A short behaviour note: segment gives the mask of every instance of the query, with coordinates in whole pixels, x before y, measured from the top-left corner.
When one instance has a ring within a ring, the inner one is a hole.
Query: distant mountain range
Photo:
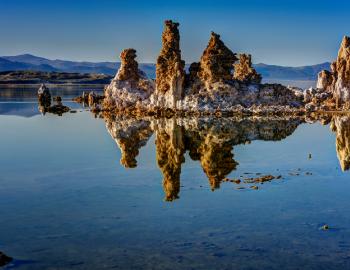
[[[26,70],[48,72],[63,72],[86,73],[96,73],[114,76],[120,65],[120,62],[81,62],[61,60],[52,60],[28,54],[22,54],[24,55],[12,56],[4,56],[0,57],[0,71],[22,71]],[[330,63],[326,62],[324,63],[315,65],[296,67],[290,67],[262,64],[263,63],[254,65],[257,71],[262,75],[264,79],[295,80],[316,80],[318,72],[324,69],[328,70],[330,66]],[[140,63],[140,69],[144,71],[149,77],[154,78],[155,76],[155,64],[149,63]]]

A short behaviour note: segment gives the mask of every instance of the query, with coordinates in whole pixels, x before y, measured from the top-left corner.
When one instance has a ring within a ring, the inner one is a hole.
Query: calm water
[[[8,94],[0,98],[0,167],[0,250],[15,259],[6,269],[350,269],[350,223],[349,206],[350,176],[347,170],[350,163],[350,117],[344,116],[313,123],[298,119],[218,119],[212,118],[190,119],[160,119],[100,118],[64,98],[64,104],[77,109],[77,113],[67,113],[60,117],[52,114],[40,115],[35,99]],[[269,174],[283,177],[263,184],[251,183],[250,179]],[[242,180],[239,184],[225,181],[225,177]],[[325,231],[320,228],[327,223],[331,229]]]

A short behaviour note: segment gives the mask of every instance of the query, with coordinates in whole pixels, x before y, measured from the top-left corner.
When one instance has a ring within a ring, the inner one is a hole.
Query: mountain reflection
[[[298,118],[285,119],[277,118],[249,118],[245,119],[225,118],[186,118],[156,119],[152,118],[136,119],[128,117],[114,116],[105,118],[107,129],[120,148],[122,156],[120,161],[122,165],[128,168],[133,168],[137,166],[137,158],[140,148],[145,146],[150,137],[155,133],[156,155],[157,162],[163,177],[163,185],[166,201],[172,201],[179,198],[181,167],[185,160],[185,154],[188,149],[190,159],[200,162],[204,172],[207,176],[212,190],[219,188],[221,183],[239,164],[234,158],[233,150],[234,145],[247,144],[254,140],[281,140],[292,134],[303,121]]]

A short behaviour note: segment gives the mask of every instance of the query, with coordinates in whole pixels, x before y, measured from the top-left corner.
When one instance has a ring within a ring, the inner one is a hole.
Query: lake
[[[66,89],[59,87],[53,89],[54,95],[62,95],[64,104],[75,109],[76,113],[66,113],[61,116],[40,113],[34,92],[22,88],[0,89],[0,167],[0,250],[14,260],[3,269],[254,269],[350,269],[350,216],[348,210],[350,203],[350,176],[348,171],[350,163],[350,116],[325,117],[319,121],[307,118],[209,118],[135,119],[128,117],[101,117],[70,101],[72,97],[81,93],[85,88]]]

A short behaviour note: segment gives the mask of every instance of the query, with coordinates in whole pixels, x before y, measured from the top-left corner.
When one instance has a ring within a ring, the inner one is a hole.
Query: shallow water
[[[350,161],[350,116],[336,117],[323,122],[307,123],[303,120],[270,118],[228,119],[203,118],[199,119],[161,119],[99,118],[64,97],[64,104],[77,108],[77,113],[67,113],[62,116],[49,114],[41,115],[34,100],[14,100],[2,98],[0,104],[0,167],[0,250],[15,259],[4,269],[348,269],[350,265],[350,217],[348,213],[350,183],[348,169]],[[250,179],[269,174],[282,177],[263,183],[247,183]],[[224,179],[242,179],[239,185]],[[325,224],[329,225],[329,230],[320,229]]]

